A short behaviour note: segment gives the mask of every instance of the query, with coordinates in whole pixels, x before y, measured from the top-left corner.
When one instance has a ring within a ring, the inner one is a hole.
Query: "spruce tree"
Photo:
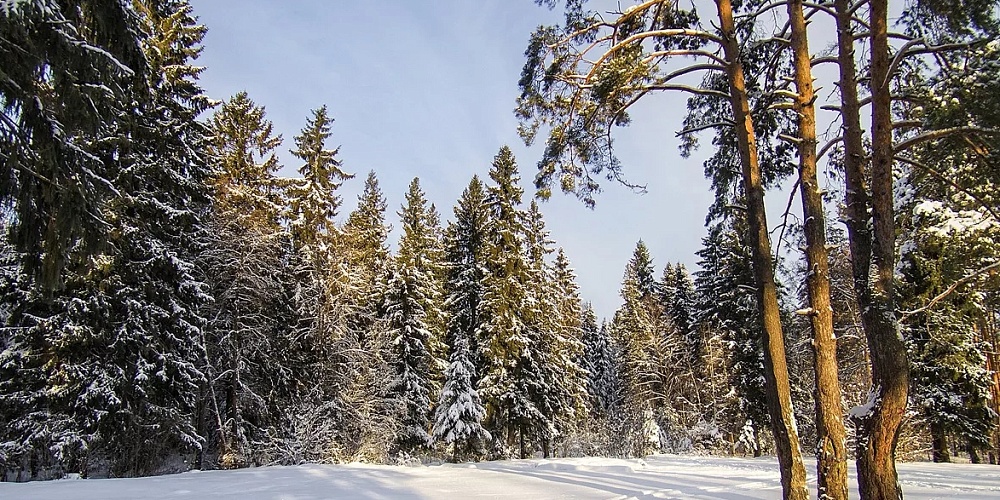
[[[142,74],[142,94],[128,110],[111,106],[113,121],[128,141],[111,141],[103,167],[114,166],[114,176],[106,180],[115,190],[115,196],[96,199],[107,222],[107,245],[98,253],[64,268],[63,288],[40,295],[25,291],[34,287],[14,286],[6,300],[17,300],[6,321],[14,330],[0,362],[0,395],[13,411],[6,417],[10,460],[35,476],[44,469],[89,473],[88,464],[107,463],[114,475],[142,475],[157,470],[166,454],[200,449],[202,445],[193,414],[204,378],[201,370],[203,306],[210,300],[193,264],[205,241],[204,217],[207,211],[206,166],[200,153],[207,131],[195,119],[210,103],[196,83],[200,69],[192,65],[205,29],[195,23],[185,2],[137,3],[135,14],[149,34],[142,44],[150,72]],[[33,280],[30,274],[17,279],[22,285]]]
[[[41,0],[29,2],[7,2],[0,11],[0,68],[0,151],[0,201],[10,207],[12,218],[4,228],[31,281],[26,285],[51,290],[61,287],[67,265],[86,265],[87,257],[103,253],[109,220],[103,206],[121,190],[114,181],[119,169],[117,147],[130,141],[122,119],[144,96],[150,70],[142,44],[150,36],[139,12],[128,0],[96,1]]]
[[[695,300],[694,284],[690,275],[683,264],[677,263],[674,268],[672,300],[667,307],[667,312],[678,332],[684,340],[688,355],[688,359],[692,366],[698,366],[699,359],[703,352],[702,340],[693,320]]]
[[[626,454],[641,456],[660,446],[659,429],[655,429],[654,412],[663,400],[663,381],[660,368],[663,364],[663,345],[658,336],[655,318],[650,316],[648,305],[643,300],[636,271],[637,258],[633,258],[626,266],[620,294],[623,300],[622,306],[616,311],[609,330],[619,351],[620,378],[623,390],[623,402],[619,416],[624,442],[622,448]]]
[[[583,308],[575,273],[563,249],[559,247],[554,261],[550,281],[555,304],[555,313],[556,323],[550,339],[543,338],[543,346],[549,357],[546,369],[552,376],[554,382],[557,403],[553,420],[558,434],[564,434],[581,421],[585,414],[587,394],[587,373],[583,365],[584,360],[583,325]]]
[[[432,386],[431,371],[435,364],[430,348],[433,333],[430,323],[438,303],[440,292],[436,285],[437,264],[432,253],[435,235],[430,225],[428,206],[418,180],[414,178],[410,185],[400,216],[404,233],[401,239],[392,274],[387,287],[386,312],[390,327],[391,342],[395,350],[395,365],[396,379],[392,389],[405,406],[398,443],[400,451],[408,451],[431,444],[430,419]]]
[[[582,367],[586,370],[587,378],[588,407],[591,418],[607,418],[611,413],[619,398],[618,368],[613,342],[607,330],[606,323],[598,327],[596,315],[588,302],[583,312],[581,325],[584,347],[584,360]]]
[[[444,304],[449,321],[446,336],[448,345],[453,346],[457,336],[464,336],[469,345],[470,357],[476,367],[482,366],[477,335],[481,328],[484,320],[481,304],[485,290],[483,281],[487,273],[485,258],[485,231],[488,215],[486,210],[484,186],[478,177],[474,176],[454,208],[454,222],[449,224],[446,241],[448,279],[446,288],[447,296]],[[478,384],[478,378],[473,381]]]
[[[287,291],[289,287],[286,264],[290,236],[280,224],[282,210],[275,173],[279,167],[274,151],[282,140],[272,135],[272,123],[266,119],[265,111],[242,92],[225,103],[212,117],[208,155],[215,168],[212,184],[215,197],[210,227],[211,242],[201,258],[214,300],[209,309],[205,352],[209,399],[204,412],[213,432],[205,434],[217,438],[220,467],[229,468],[257,463],[271,435],[281,435],[281,411],[293,401],[295,378],[303,373],[293,375],[296,344],[292,339],[288,325],[294,320]]]
[[[345,173],[337,156],[340,149],[326,150],[326,143],[331,135],[330,129],[333,119],[327,116],[326,105],[312,111],[312,116],[300,133],[294,138],[296,147],[291,153],[304,162],[298,170],[303,179],[291,188],[291,218],[290,225],[296,244],[301,248],[305,248],[318,262],[330,252],[339,232],[335,222],[341,203],[336,191],[344,181],[353,178],[353,174]]]
[[[384,461],[392,447],[396,447],[396,432],[401,406],[392,393],[394,374],[390,361],[394,356],[384,311],[387,278],[391,270],[392,260],[386,243],[390,229],[385,220],[387,204],[373,170],[368,175],[356,209],[350,213],[343,229],[346,257],[342,262],[346,279],[346,292],[342,299],[348,311],[346,330],[335,357],[339,365],[335,382],[335,398],[346,410],[338,427],[345,440],[341,439],[342,460]]]
[[[313,371],[316,390],[309,403],[310,411],[326,412],[327,395],[323,391],[335,389],[331,377],[336,377],[337,371],[332,355],[336,343],[342,340],[350,313],[345,307],[348,291],[345,287],[344,240],[335,220],[341,203],[337,190],[345,180],[354,176],[345,172],[337,156],[338,149],[326,149],[332,120],[327,114],[326,105],[313,111],[305,126],[295,138],[295,149],[290,152],[304,162],[298,170],[302,178],[289,181],[286,188],[288,200],[288,227],[291,233],[293,252],[289,259],[292,277],[291,292],[296,316],[292,332],[301,342],[303,355],[298,362]],[[313,420],[336,418],[329,414]]]
[[[700,270],[696,273],[695,282],[697,302],[695,322],[703,328],[720,332],[722,337],[730,346],[730,385],[736,395],[736,420],[732,423],[739,431],[740,444],[758,456],[762,453],[760,437],[769,424],[764,387],[764,363],[758,310],[752,290],[754,283],[752,271],[748,262],[748,248],[740,231],[739,220],[718,223],[710,227],[708,235],[703,239],[703,248],[698,251]]]
[[[470,358],[471,353],[464,333],[459,333],[453,343],[449,365],[445,373],[445,381],[436,410],[433,436],[435,440],[453,445],[453,461],[457,463],[461,451],[476,451],[491,439],[490,433],[483,427],[482,422],[485,416],[485,410],[474,384],[476,378],[475,367]]]
[[[530,308],[531,267],[526,257],[524,237],[526,233],[523,212],[520,208],[523,191],[518,185],[517,165],[509,147],[503,146],[495,157],[489,175],[493,182],[487,189],[486,203],[490,215],[485,230],[485,251],[488,273],[484,280],[485,288],[482,305],[485,321],[478,335],[483,367],[480,389],[487,411],[487,426],[496,441],[495,453],[505,454],[518,438],[522,457],[526,454],[527,434],[544,423],[547,419],[533,397],[541,392],[537,361],[532,354],[538,346],[524,315]]]

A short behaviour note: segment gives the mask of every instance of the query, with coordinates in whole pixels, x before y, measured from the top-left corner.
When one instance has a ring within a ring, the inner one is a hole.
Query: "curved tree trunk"
[[[778,456],[784,498],[797,500],[809,498],[805,473],[792,407],[782,328],[780,318],[770,245],[768,238],[761,173],[758,161],[754,131],[740,58],[740,46],[736,37],[731,0],[717,0],[718,15],[724,42],[723,47],[728,64],[728,71],[732,110],[738,139],[749,225],[753,268],[756,285],[756,293],[764,329],[763,343],[768,408]]]
[[[833,327],[833,314],[830,296],[830,276],[826,243],[824,206],[817,178],[817,147],[813,80],[802,0],[791,0],[787,3],[794,63],[794,77],[797,95],[794,108],[798,118],[798,134],[799,174],[806,244],[806,260],[808,267],[806,278],[810,310],[809,314],[813,337],[817,446],[817,482],[819,498],[846,499],[848,494],[846,444],[841,392],[837,362],[837,342]]]
[[[890,63],[887,30],[887,0],[870,0],[872,118],[871,190],[866,186],[854,50],[854,39],[850,18],[850,1],[834,0],[838,16],[838,47],[841,75],[840,84],[844,130],[847,219],[855,288],[862,313],[862,322],[871,356],[873,385],[868,409],[854,414],[858,429],[857,461],[859,489],[863,499],[896,499],[902,497],[894,462],[898,435],[905,411],[909,383],[908,360],[895,315],[895,295],[892,281],[895,265],[895,237],[892,177],[893,147],[888,70]],[[877,276],[871,277],[872,264]]]

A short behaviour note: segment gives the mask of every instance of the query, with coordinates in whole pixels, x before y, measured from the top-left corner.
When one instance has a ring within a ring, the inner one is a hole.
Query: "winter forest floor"
[[[656,455],[643,460],[592,458],[505,461],[408,467],[355,464],[345,465],[312,465],[182,473],[174,475],[129,479],[62,480],[26,483],[0,483],[0,500],[79,499],[96,500],[135,499],[227,499],[254,500],[496,498],[539,499],[552,498],[597,499],[653,498],[662,499],[712,499],[739,500],[780,498],[780,484],[775,460],[771,458],[752,459],[667,455]],[[906,499],[1000,499],[1000,468],[989,465],[915,463],[901,463],[899,467],[900,479]],[[852,498],[858,498],[852,464]]]

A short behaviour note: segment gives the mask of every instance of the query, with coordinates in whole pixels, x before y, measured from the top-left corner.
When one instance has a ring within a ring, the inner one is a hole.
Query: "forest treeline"
[[[186,0],[27,0],[0,2],[0,198],[3,204],[0,275],[0,480],[29,480],[76,474],[121,477],[182,470],[312,462],[456,460],[589,455],[633,457],[659,451],[778,455],[786,498],[806,497],[803,450],[815,450],[821,495],[845,499],[847,459],[856,458],[864,498],[897,498],[894,463],[899,454],[945,461],[959,449],[974,461],[998,462],[997,209],[1000,47],[995,4],[908,3],[893,34],[884,1],[714,3],[709,20],[666,0],[643,1],[625,10],[599,13],[578,0],[565,2],[566,25],[541,27],[530,37],[517,107],[525,141],[548,134],[534,185],[544,199],[555,185],[593,205],[601,177],[626,182],[625,169],[614,156],[612,129],[628,124],[628,110],[653,91],[689,94],[681,154],[698,147],[697,134],[712,131],[712,153],[703,166],[715,192],[695,272],[670,262],[659,272],[641,240],[623,272],[620,309],[602,321],[580,295],[569,258],[551,239],[537,202],[525,200],[516,159],[506,146],[484,163],[445,217],[414,180],[393,219],[373,170],[363,182],[329,145],[333,118],[324,105],[314,109],[290,144],[274,132],[264,109],[243,92],[217,103],[200,89],[196,64],[205,32]],[[792,178],[802,204],[801,222],[786,214],[780,231],[767,228],[763,193]],[[808,19],[824,15],[838,25],[836,47],[810,50]],[[840,68],[834,94],[822,102],[810,69],[825,63]],[[836,114],[839,131],[818,134],[816,108]],[[364,182],[352,211],[337,192],[343,184]],[[395,253],[388,246],[391,223],[398,221],[402,233]],[[296,163],[282,166],[275,152],[289,149]],[[802,248],[801,264],[780,249]]]

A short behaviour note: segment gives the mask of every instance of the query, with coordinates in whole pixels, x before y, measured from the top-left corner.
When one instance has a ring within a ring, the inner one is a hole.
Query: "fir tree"
[[[89,1],[42,0],[6,4],[0,11],[0,68],[0,151],[0,201],[11,208],[11,219],[4,229],[32,281],[27,285],[50,289],[60,289],[66,265],[86,265],[86,258],[102,253],[109,221],[103,205],[121,190],[113,182],[121,165],[115,161],[117,145],[129,142],[122,118],[144,95],[150,71],[142,43],[150,36],[131,0]]]
[[[525,229],[523,212],[519,208],[523,192],[518,185],[517,166],[509,147],[503,146],[495,157],[489,174],[494,183],[487,188],[486,202],[489,212],[489,218],[484,232],[486,236],[485,251],[488,273],[484,280],[485,288],[482,304],[485,321],[478,335],[483,368],[480,391],[486,405],[488,427],[495,439],[507,441],[496,443],[501,448],[513,445],[515,437],[519,438],[521,455],[525,457],[527,434],[546,423],[545,413],[537,406],[534,397],[541,392],[537,361],[532,354],[537,346],[530,327],[523,314],[530,309],[531,266],[527,260],[524,239]]]
[[[452,347],[449,365],[445,373],[445,381],[436,410],[433,434],[435,440],[441,441],[453,445],[453,461],[457,463],[461,451],[474,451],[480,448],[491,439],[491,434],[481,425],[485,415],[485,409],[474,386],[475,368],[470,359],[471,352],[464,334],[460,333],[456,338]]]
[[[400,215],[404,231],[387,291],[386,310],[391,330],[392,345],[395,349],[396,380],[394,384],[394,391],[405,405],[401,434],[398,440],[400,450],[407,451],[430,444],[431,440],[429,433],[432,389],[431,371],[434,364],[430,344],[435,333],[430,330],[430,322],[440,296],[435,277],[438,263],[433,261],[432,251],[435,247],[435,235],[430,225],[427,203],[416,177],[411,183]]]

